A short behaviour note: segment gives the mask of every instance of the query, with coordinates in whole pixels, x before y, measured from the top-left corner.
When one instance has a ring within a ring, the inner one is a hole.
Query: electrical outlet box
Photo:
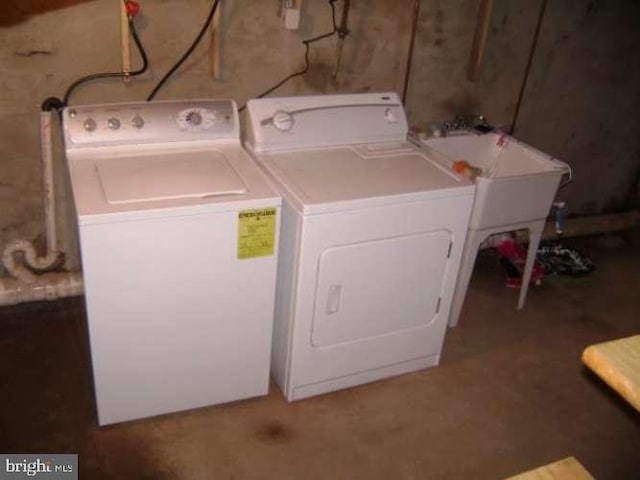
[[[296,30],[299,28],[300,20],[300,8],[285,8],[283,14],[284,24],[286,29],[292,30]]]

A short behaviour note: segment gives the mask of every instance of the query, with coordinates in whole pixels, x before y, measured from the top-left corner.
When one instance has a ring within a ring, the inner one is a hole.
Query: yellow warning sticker
[[[274,248],[276,224],[276,208],[260,209],[244,210],[239,212],[238,223],[238,259],[245,259],[271,255],[274,253]]]

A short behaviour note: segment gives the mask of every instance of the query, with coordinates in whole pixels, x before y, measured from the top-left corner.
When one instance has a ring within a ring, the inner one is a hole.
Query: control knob
[[[391,108],[387,108],[384,112],[384,116],[387,122],[392,123],[397,123],[398,119],[396,115],[392,109]]]
[[[197,132],[204,131],[210,128],[215,124],[216,119],[216,115],[215,111],[204,108],[194,107],[183,110],[178,114],[176,120],[180,128],[188,131]]]
[[[113,117],[108,119],[107,124],[109,129],[112,130],[117,130],[120,128],[121,124],[120,120],[115,117]]]
[[[293,116],[289,113],[281,110],[274,113],[272,120],[274,127],[279,130],[284,132],[289,131],[293,127],[294,121]]]
[[[144,119],[139,115],[137,115],[132,118],[131,123],[134,128],[139,129],[143,127],[145,123]]]
[[[187,123],[193,126],[199,126],[202,122],[203,120],[202,115],[199,111],[195,110],[193,110],[188,113],[187,112],[186,119]]]
[[[97,128],[97,124],[93,118],[89,117],[90,118],[85,119],[83,123],[83,125],[84,129],[88,132],[92,132]]]

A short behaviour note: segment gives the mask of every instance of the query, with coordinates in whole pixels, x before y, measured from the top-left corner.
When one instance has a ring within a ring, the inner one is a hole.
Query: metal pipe
[[[344,39],[349,34],[348,25],[348,20],[351,2],[350,0],[344,0],[342,15],[340,25],[337,30],[338,36],[338,41],[336,53],[336,62],[333,74],[333,79],[337,78],[338,73],[341,61]]]
[[[570,218],[564,219],[562,233],[558,234],[556,230],[555,220],[551,220],[546,222],[542,235],[542,240],[560,240],[564,238],[586,236],[611,233],[637,228],[640,224],[640,211],[634,210],[629,212],[610,214],[604,214]],[[516,237],[518,241],[527,241],[526,233],[521,232],[517,232]]]
[[[513,118],[510,127],[509,132],[510,136],[514,134],[516,124],[528,80],[533,59],[535,53],[543,19],[545,14],[547,4],[547,0],[542,0],[542,2],[530,51],[524,74],[515,109]]]
[[[404,81],[402,96],[402,103],[406,106],[406,100],[408,89],[414,47],[420,8],[420,0],[414,0],[413,11],[412,25],[410,35],[410,40],[407,57],[407,61],[405,70]]]

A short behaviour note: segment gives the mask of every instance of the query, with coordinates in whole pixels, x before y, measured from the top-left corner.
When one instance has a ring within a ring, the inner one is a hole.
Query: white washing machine
[[[408,122],[397,94],[389,93],[259,99],[249,102],[246,146],[278,185],[283,197],[283,208],[272,361],[272,374],[290,401],[428,367],[439,363],[451,302],[474,195],[474,185],[444,168],[406,140]]]
[[[281,199],[269,181],[241,146],[236,105],[230,100],[116,104],[69,107],[63,113],[66,154],[77,215],[86,298],[92,364],[99,425],[103,425],[266,394],[268,389]]]

